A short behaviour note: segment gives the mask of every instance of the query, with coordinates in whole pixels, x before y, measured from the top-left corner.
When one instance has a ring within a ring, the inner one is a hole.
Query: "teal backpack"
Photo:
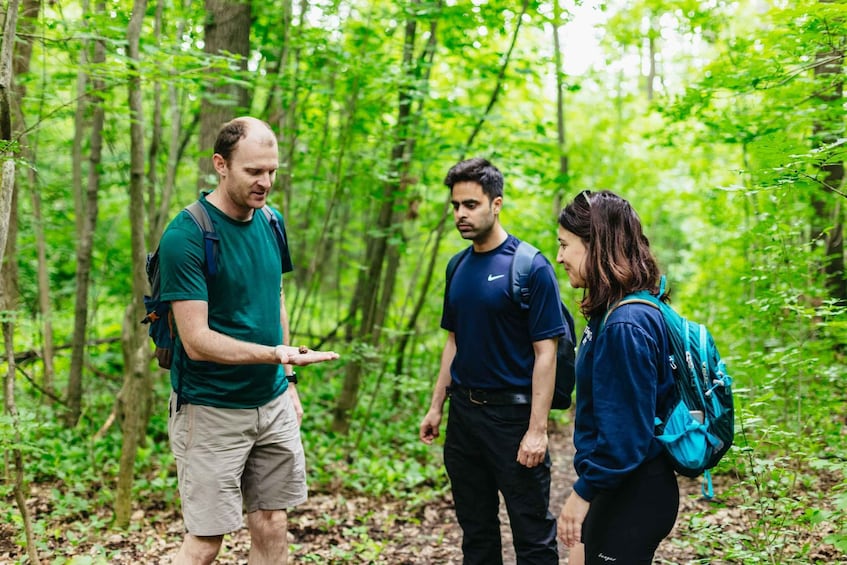
[[[714,495],[710,471],[731,447],[734,437],[734,406],[731,386],[732,382],[712,336],[706,327],[681,316],[670,306],[647,291],[640,291],[626,296],[609,309],[601,325],[601,330],[612,311],[626,304],[641,303],[654,307],[661,312],[668,331],[671,352],[668,360],[675,382],[676,397],[669,412],[655,418],[656,436],[670,456],[676,471],[683,476],[691,477],[704,476],[702,491],[705,498],[711,499]],[[665,293],[666,279],[662,275],[659,296]]]

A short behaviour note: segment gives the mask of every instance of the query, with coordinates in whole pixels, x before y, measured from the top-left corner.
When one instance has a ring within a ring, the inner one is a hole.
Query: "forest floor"
[[[289,539],[292,549],[290,563],[375,563],[395,565],[412,564],[461,564],[461,531],[456,522],[449,494],[410,512],[402,501],[369,499],[365,497],[315,493],[307,503],[290,512]],[[45,563],[168,564],[178,548],[182,537],[182,522],[178,511],[139,507],[132,519],[135,526],[128,532],[103,531],[102,535],[92,532],[89,540],[74,544],[75,548],[61,534],[61,523],[47,530],[54,533],[44,541],[53,553],[40,552]],[[670,537],[660,545],[655,562],[683,564],[695,562],[697,556],[673,541],[684,534],[680,525],[686,516],[703,510],[706,502],[698,496],[701,482],[680,477],[680,518]],[[550,446],[553,468],[551,511],[557,516],[573,482],[571,428],[551,429]],[[246,564],[250,541],[245,529],[225,538],[218,560],[219,564]],[[29,563],[12,541],[16,534],[10,524],[0,524],[0,563]],[[710,523],[734,530],[743,528],[733,507],[728,504],[705,517]],[[507,516],[501,505],[501,514],[504,560],[506,565],[515,563]],[[33,512],[49,502],[38,498],[49,496],[50,488],[34,489],[32,501]],[[560,564],[568,564],[567,548],[561,547]],[[107,523],[112,509],[104,508],[100,523]],[[715,490],[721,492],[720,481],[716,479]],[[827,559],[822,562],[838,562],[838,557]],[[821,540],[808,540],[814,544]]]

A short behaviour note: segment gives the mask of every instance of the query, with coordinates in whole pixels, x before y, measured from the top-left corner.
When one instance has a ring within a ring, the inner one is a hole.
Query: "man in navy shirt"
[[[502,493],[509,516],[518,564],[558,564],[555,517],[549,511],[550,471],[551,463],[548,451],[547,421],[554,390],[557,340],[568,331],[561,311],[558,285],[552,265],[541,253],[535,256],[529,278],[529,309],[524,311],[511,297],[510,265],[519,241],[500,225],[499,214],[503,204],[503,175],[486,159],[474,158],[458,163],[449,170],[444,184],[451,189],[455,223],[462,237],[472,242],[472,252],[458,265],[445,294],[441,326],[448,334],[430,407],[420,426],[420,439],[429,445],[438,435],[446,397],[451,397],[444,448],[445,464],[451,485],[458,522],[462,528],[464,564],[502,564],[498,493]]]

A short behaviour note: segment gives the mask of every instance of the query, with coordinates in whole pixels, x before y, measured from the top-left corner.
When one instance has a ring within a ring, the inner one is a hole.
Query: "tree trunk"
[[[2,169],[0,176],[0,264],[4,262],[6,245],[9,233],[9,222],[15,177],[15,152],[12,136],[11,95],[12,91],[13,55],[18,14],[18,0],[9,0],[7,7],[3,28],[2,45],[0,52],[0,162]],[[4,411],[10,417],[13,429],[13,447],[8,455],[13,466],[13,493],[23,521],[30,562],[39,565],[40,561],[30,515],[26,505],[28,490],[25,482],[23,453],[18,446],[23,444],[15,401],[15,376],[16,368],[14,357],[13,325],[8,320],[2,324],[7,365],[7,370],[4,379]],[[2,295],[5,302],[9,290],[3,284]]]
[[[87,112],[86,107],[91,106],[92,117],[86,188],[83,195],[81,184],[79,196],[74,199],[80,206],[77,210],[77,248],[76,253],[77,267],[75,281],[76,285],[73,334],[72,341],[74,345],[71,356],[67,398],[68,405],[67,422],[68,426],[75,426],[81,413],[81,404],[88,325],[88,302],[91,279],[93,245],[98,213],[98,193],[100,182],[100,167],[102,151],[102,135],[105,118],[105,111],[101,94],[105,86],[102,79],[96,77],[92,83],[92,94],[81,97],[79,102],[84,108],[76,113],[78,120]],[[93,65],[102,65],[105,61],[105,46],[103,41],[94,41]],[[96,11],[102,14],[105,10],[105,4],[99,2]],[[82,77],[78,82],[83,85],[88,81]],[[77,126],[83,127],[81,123],[77,121]],[[81,150],[81,145],[74,150]],[[81,73],[87,72],[82,68]]]
[[[18,0],[10,0],[8,5],[4,24],[2,50],[0,50],[0,164],[2,164],[2,175],[0,175],[0,265],[4,257],[8,232],[15,172],[15,149],[12,137],[11,120],[12,74],[13,48],[15,44],[15,34],[18,12]]]
[[[426,301],[436,270],[436,263],[438,259],[440,246],[444,236],[448,222],[450,199],[449,191],[445,197],[444,212],[436,228],[432,252],[430,256],[420,293],[414,309],[404,332],[399,341],[399,350],[396,374],[403,374],[403,364],[410,337],[416,326],[417,319]],[[528,7],[528,2],[524,0],[522,4],[522,14],[517,20],[518,24],[515,29],[510,46],[505,56],[489,100],[485,110],[472,130],[465,144],[465,151],[471,148],[477,136],[495,105],[503,86],[503,80],[507,71],[520,29],[520,24]],[[435,37],[435,29],[434,26],[431,30],[431,37]],[[430,46],[434,54],[434,43]],[[458,160],[464,159],[464,152]]]
[[[841,304],[847,304],[847,277],[845,273],[843,230],[843,213],[840,199],[835,198],[833,189],[839,190],[844,180],[844,163],[840,156],[840,140],[844,139],[845,131],[843,120],[845,115],[842,108],[844,79],[843,74],[844,52],[841,47],[828,52],[816,54],[815,74],[821,85],[818,95],[824,109],[814,128],[815,147],[837,147],[834,151],[825,151],[831,157],[821,165],[823,189],[815,192],[812,201],[815,217],[812,227],[812,241],[823,240],[825,247],[824,271],[829,297]]]
[[[409,149],[414,145],[409,138],[409,127],[412,92],[401,86],[398,113],[398,127],[397,140],[392,151],[392,164],[395,172],[392,179],[384,185],[382,203],[374,231],[368,239],[366,257],[367,270],[359,278],[353,304],[359,305],[362,317],[357,337],[360,344],[366,344],[357,360],[348,364],[341,394],[333,412],[332,430],[341,433],[348,433],[351,414],[356,405],[361,376],[368,361],[368,352],[377,342],[379,336],[377,321],[383,316],[378,309],[379,304],[390,304],[390,297],[380,297],[392,288],[392,273],[380,284],[383,266],[388,252],[389,237],[397,227],[393,224],[394,211],[398,206],[402,209],[405,185],[403,179],[404,161],[410,157]],[[469,148],[483,127],[486,117],[496,103],[521,26],[521,22],[528,7],[528,0],[522,2],[522,13],[516,20],[515,30],[488,105],[482,117],[471,132],[468,142]],[[406,42],[404,48],[404,63],[408,71],[412,70],[411,55],[416,25],[411,19],[406,26]]]
[[[36,239],[37,257],[37,273],[39,310],[42,326],[42,338],[43,388],[48,394],[45,398],[51,398],[55,393],[55,376],[54,357],[55,349],[53,327],[53,315],[51,303],[50,283],[47,256],[47,246],[45,236],[41,203],[41,191],[36,173],[31,167],[27,172],[32,209],[32,221]]]
[[[201,102],[200,143],[200,156],[198,186],[201,191],[216,187],[216,178],[211,159],[215,139],[222,124],[235,117],[249,107],[248,93],[244,87],[220,80],[208,79]],[[249,42],[251,22],[251,2],[235,0],[205,0],[206,20],[204,28],[204,52],[214,55],[219,55],[225,52],[239,56],[241,71],[246,71],[249,52]]]
[[[139,40],[147,0],[135,0],[127,34],[129,64],[132,72],[128,84],[130,120],[130,188],[129,218],[131,231],[132,285],[132,300],[126,311],[123,325],[122,340],[125,369],[125,380],[119,395],[123,439],[115,500],[115,525],[119,528],[126,528],[130,524],[134,468],[140,436],[144,433],[146,426],[145,414],[151,401],[152,383],[150,376],[150,351],[145,327],[138,322],[146,315],[142,298],[147,286],[145,267],[146,249],[144,229],[144,167],[145,163],[144,148],[141,80],[139,76]]]
[[[18,207],[19,191],[18,181],[16,177],[12,192],[5,251],[2,266],[2,293],[0,293],[0,304],[4,313],[13,321],[18,315],[18,300],[19,296],[18,279],[19,278],[17,241],[19,229],[19,214]],[[16,135],[22,130],[15,127]]]
[[[444,234],[447,216],[443,213],[435,230],[431,255],[421,254],[421,264],[425,265],[423,278],[420,286],[421,290],[413,306],[405,327],[398,340],[395,370],[395,375],[403,375],[407,349],[412,337],[416,331],[417,321],[425,305],[436,266],[440,244]],[[438,22],[437,14],[443,6],[440,1],[430,23],[429,38],[420,59],[419,66],[422,71],[420,86],[422,93],[428,93],[432,66],[435,54]],[[424,101],[429,97],[423,94],[419,97],[418,108],[414,115],[422,115]]]
[[[391,155],[389,180],[384,184],[382,201],[375,230],[368,235],[367,269],[366,274],[358,279],[358,287],[355,293],[363,314],[358,333],[358,343],[374,346],[378,343],[380,322],[384,320],[386,307],[391,303],[399,256],[395,256],[392,268],[387,270],[385,280],[382,280],[383,265],[389,253],[390,236],[402,229],[395,219],[395,210],[402,209],[407,184],[403,179],[410,155],[406,151],[409,140],[412,93],[410,85],[416,84],[413,61],[416,24],[414,18],[406,21],[403,66],[407,80],[400,88],[399,92],[397,129]],[[335,408],[332,429],[340,434],[349,432],[350,415],[357,402],[361,375],[365,371],[369,358],[363,354],[347,365],[342,391]]]
[[[182,124],[183,114],[178,90],[172,81],[167,87],[169,106],[169,121],[170,125],[167,164],[164,183],[160,194],[158,207],[149,218],[148,243],[148,249],[153,249],[157,244],[170,217],[170,205],[176,189],[176,179],[178,168],[182,155],[181,131],[185,128],[188,134],[185,139],[191,139],[196,121],[187,127]],[[185,21],[180,21],[177,26],[176,36],[181,37],[185,28]],[[192,0],[184,0],[186,9]]]
[[[54,394],[53,385],[54,370],[53,365],[53,337],[46,249],[41,209],[40,189],[36,172],[34,167],[26,167],[26,192],[30,194],[32,206],[31,220],[36,243],[39,310],[42,325],[42,346],[41,357],[43,364],[42,388],[48,393],[44,398],[50,400]],[[35,27],[40,8],[40,0],[24,0],[18,23],[18,37],[13,63],[13,76],[17,77],[29,73]],[[19,291],[18,285],[19,273],[17,257],[18,206],[19,189],[17,185],[14,190],[10,216],[10,226],[6,254],[7,260],[4,266],[7,303],[7,309],[16,308]],[[36,163],[35,148],[26,134],[27,129],[21,102],[15,108],[13,129],[18,132],[17,136],[20,141],[21,153],[26,163]],[[17,100],[26,100],[26,87],[15,83],[14,90]],[[15,183],[20,183],[22,179],[17,179]]]
[[[559,184],[554,201],[554,215],[558,218],[558,214],[563,205],[563,201],[569,187],[569,163],[568,159],[565,114],[565,104],[564,97],[565,93],[564,74],[562,58],[562,50],[559,32],[562,24],[561,6],[559,2],[555,0],[554,5],[553,36],[556,85],[556,100],[557,136],[559,159]]]
[[[1,208],[3,229],[2,237],[3,245],[3,252],[0,256],[0,265],[2,265],[2,307],[4,311],[12,312],[16,310],[18,292],[17,285],[17,231],[18,233],[16,170],[11,159],[23,154],[22,133],[25,129],[20,114],[13,117],[11,99],[17,89],[13,85],[13,76],[22,71],[21,64],[22,60],[14,55],[15,36],[18,25],[17,3],[14,8],[14,14],[10,13],[3,23],[7,26],[4,30],[2,61],[2,84],[0,84],[0,121],[2,121],[2,135],[0,141],[3,154],[2,159],[5,176],[7,162],[12,165],[9,179],[4,178]],[[21,14],[21,28],[24,26],[23,14]],[[31,53],[31,45],[26,41],[28,48]],[[22,55],[26,56],[26,50],[22,50]]]
[[[158,206],[160,189],[158,179],[158,170],[157,163],[161,148],[163,135],[162,96],[162,85],[160,80],[154,79],[152,86],[152,122],[149,148],[147,158],[147,211],[146,215],[151,226],[155,226]],[[161,30],[164,7],[164,2],[156,2],[153,29],[153,41],[159,43],[161,39]],[[156,244],[148,238],[146,247],[151,248]]]
[[[300,188],[300,193],[308,198],[305,210],[311,210],[315,208],[319,199],[325,199],[327,206],[317,244],[313,247],[316,251],[303,255],[309,261],[306,268],[299,268],[293,273],[298,284],[305,287],[304,291],[298,292],[290,306],[289,314],[292,331],[292,339],[312,295],[316,291],[324,269],[328,266],[327,258],[333,256],[332,234],[329,229],[342,229],[347,223],[345,218],[338,219],[335,215],[338,204],[343,201],[346,179],[343,170],[345,151],[335,152],[334,172],[332,176],[335,180],[331,194],[328,198],[318,190],[315,180],[323,166],[323,159],[333,127],[333,115],[329,112],[325,112],[322,121],[319,149],[316,153],[311,184]],[[344,126],[339,140],[348,139],[355,117],[356,100],[359,92],[358,88],[349,94],[349,104],[345,105],[347,119],[343,120]],[[288,144],[294,145],[294,135],[284,139],[280,146],[283,153],[290,151],[292,159],[295,151],[286,148]],[[299,232],[306,230],[311,219],[304,214],[299,223]],[[336,71],[334,67],[332,72],[327,72],[331,91],[335,84]],[[296,258],[294,264],[300,264]]]
[[[284,210],[289,210],[293,189],[292,175],[296,146],[299,74],[299,47],[292,48],[292,37],[297,30],[293,29],[293,0],[281,0],[279,29],[282,36],[276,68],[276,79],[271,86],[265,109],[269,122],[276,124],[279,138],[281,161],[277,176],[278,191],[283,195],[281,205]],[[303,8],[308,9],[308,3],[304,0],[300,14],[308,13]],[[305,18],[300,17],[298,25],[302,28]]]
[[[647,33],[648,45],[648,51],[647,55],[648,59],[648,73],[645,79],[645,89],[647,101],[652,102],[654,98],[655,86],[657,73],[656,66],[657,53],[656,46],[657,38],[661,33],[654,28],[659,27],[658,18],[651,14],[649,19],[650,25]]]
[[[16,503],[21,513],[27,545],[27,552],[30,564],[37,565],[41,563],[38,550],[37,543],[30,515],[26,505],[29,491],[25,479],[25,465],[22,451],[18,448],[14,448],[8,455],[10,456],[13,475],[13,490]],[[2,327],[6,352],[7,369],[4,381],[5,385],[4,406],[6,414],[11,418],[13,440],[15,445],[21,445],[23,441],[15,400],[14,383],[16,368],[13,351],[14,347],[13,337],[14,331],[13,323],[3,322]]]

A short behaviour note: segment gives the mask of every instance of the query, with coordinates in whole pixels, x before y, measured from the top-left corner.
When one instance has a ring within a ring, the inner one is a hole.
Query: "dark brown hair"
[[[558,221],[560,225],[580,238],[586,246],[585,271],[586,291],[579,310],[587,317],[604,312],[615,302],[634,291],[647,290],[656,295],[661,273],[643,231],[640,219],[628,201],[608,190],[596,192],[583,191],[561,211]]]
[[[491,201],[498,197],[502,197],[504,193],[504,181],[502,173],[486,159],[479,157],[474,157],[455,164],[447,173],[444,184],[452,190],[454,185],[459,182],[476,182],[482,187],[483,193],[487,195]]]
[[[214,153],[221,155],[228,164],[238,143],[247,136],[249,129],[260,123],[264,125],[273,134],[272,128],[265,121],[243,118],[236,118],[224,124],[220,129],[214,145]]]

